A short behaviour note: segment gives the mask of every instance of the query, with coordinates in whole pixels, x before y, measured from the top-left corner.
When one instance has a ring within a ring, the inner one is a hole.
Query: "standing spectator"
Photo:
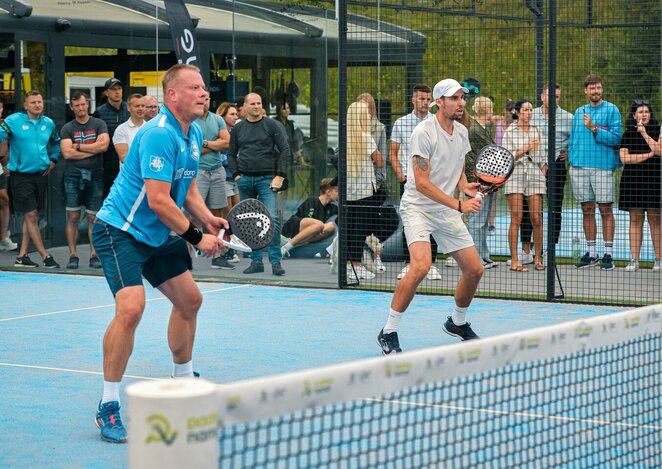
[[[185,242],[191,243],[207,257],[217,255],[223,243],[217,237],[220,229],[229,227],[225,220],[213,216],[206,207],[197,189],[195,180],[203,132],[192,122],[203,114],[206,90],[199,68],[179,63],[170,68],[163,76],[164,105],[159,118],[153,119],[140,130],[126,157],[125,164],[102,207],[93,231],[94,242],[103,265],[105,277],[115,299],[115,315],[108,327],[103,340],[103,365],[104,377],[103,394],[97,408],[95,423],[100,428],[102,440],[115,443],[126,443],[127,434],[120,415],[120,391],[121,381],[133,349],[136,330],[145,309],[145,291],[142,275],[172,303],[168,329],[168,344],[172,353],[173,367],[172,378],[194,377],[192,358],[198,312],[202,302],[202,296],[190,273],[192,262]],[[204,224],[211,234],[203,234],[182,214],[182,207]]]
[[[379,121],[375,100],[373,96],[369,93],[363,93],[356,98],[356,102],[363,102],[367,104],[370,116],[370,132],[379,152],[385,157],[388,153],[388,146],[385,125]],[[370,247],[367,238],[363,258],[363,263],[368,269],[374,273],[385,272],[386,268],[381,260],[380,252],[373,251]],[[388,191],[386,185],[387,175],[386,160],[383,167],[374,167],[376,183],[377,204],[381,206],[386,200],[388,196]],[[373,236],[379,229],[379,227],[383,222],[377,211],[375,215],[371,223],[373,224]],[[386,240],[377,238],[377,243]]]
[[[287,256],[290,250],[297,246],[317,242],[329,237],[335,233],[335,222],[329,218],[338,214],[338,207],[332,203],[337,201],[339,194],[337,186],[332,186],[332,178],[323,178],[320,184],[320,195],[309,197],[297,208],[296,212],[283,224],[283,236],[291,239],[281,248],[282,255]]]
[[[128,120],[130,116],[126,102],[122,100],[123,92],[123,83],[116,78],[110,78],[105,82],[104,89],[107,98],[107,102],[97,108],[93,114],[94,117],[102,119],[107,124],[110,141],[112,142],[115,131],[120,124]],[[104,198],[107,196],[114,181],[119,171],[119,157],[114,145],[109,145],[104,155]]]
[[[7,168],[9,153],[9,148],[7,140],[0,142],[0,252],[7,251],[12,251],[17,249],[18,245],[10,240],[10,234],[8,230],[10,216],[9,197],[7,186],[9,172]],[[4,120],[2,116],[3,112],[3,104],[0,100],[0,126]]]
[[[560,85],[555,84],[555,144],[554,167],[556,180],[554,186],[557,190],[554,203],[550,208],[553,230],[553,243],[558,245],[561,228],[564,190],[567,178],[566,162],[568,158],[568,148],[572,127],[573,115],[559,107],[561,92]],[[540,97],[543,106],[534,109],[531,124],[539,129],[541,136],[541,143],[540,148],[543,158],[548,162],[548,136],[550,103],[549,98],[549,84],[546,83],[543,87]],[[548,186],[548,194],[550,189]]]
[[[404,194],[407,179],[408,163],[411,156],[410,149],[410,141],[412,133],[420,123],[435,116],[429,111],[432,98],[430,87],[424,84],[416,84],[413,89],[411,101],[414,107],[412,112],[396,120],[393,127],[391,135],[390,155],[389,156],[392,167],[400,184],[400,195]],[[437,256],[437,244],[435,238],[430,238],[431,246],[432,264],[426,278],[430,280],[440,280],[441,276],[437,268],[434,264]],[[402,279],[409,269],[409,252],[403,228],[402,240],[403,250],[405,254],[405,266],[396,278]]]
[[[121,164],[123,163],[132,141],[140,128],[145,122],[144,118],[145,114],[145,100],[142,95],[137,93],[129,96],[127,103],[127,108],[130,114],[130,118],[118,126],[113,136],[112,141]]]
[[[202,152],[200,159],[198,175],[196,183],[201,196],[214,216],[221,217],[227,204],[226,185],[226,173],[221,152],[228,149],[230,136],[223,118],[209,111],[210,101],[209,94],[205,100],[203,116],[194,121],[201,127],[203,135]],[[212,259],[210,268],[230,270],[235,269],[227,260],[224,254]]]
[[[295,131],[294,122],[288,118],[290,114],[290,106],[286,99],[284,99],[283,103],[278,107],[275,119],[283,125],[286,132],[288,145],[292,156],[296,158],[297,163],[302,166],[307,166],[304,156],[301,150],[302,140],[297,136],[297,132]]]
[[[429,270],[431,263],[429,240],[432,234],[444,251],[450,253],[456,260],[462,273],[455,289],[455,309],[442,326],[446,333],[464,340],[478,339],[466,319],[466,314],[483,274],[482,263],[466,226],[461,219],[461,214],[465,212],[476,213],[480,208],[481,200],[475,197],[479,184],[467,182],[464,172],[465,155],[471,151],[467,129],[458,122],[464,112],[464,94],[469,91],[453,79],[445,79],[435,85],[433,94],[437,108],[435,118],[427,120],[416,127],[411,137],[411,155],[408,171],[409,176],[401,203],[401,212],[411,257],[411,268],[397,285],[391,304],[387,321],[376,339],[384,355],[401,352],[397,330],[399,322],[415,295],[418,286]],[[464,202],[452,197],[457,187],[471,198]]]
[[[595,205],[597,201],[602,221],[602,230],[605,246],[605,251],[600,266],[602,270],[614,270],[612,254],[615,225],[612,206],[614,201],[614,173],[621,165],[618,152],[622,131],[621,115],[617,107],[604,99],[602,78],[598,75],[588,74],[584,81],[584,92],[590,104],[579,107],[574,115],[569,148],[570,176],[576,200],[581,204],[583,215],[583,228],[587,243],[588,250],[576,265],[577,268],[585,268],[598,263],[596,243],[597,231],[595,216]]]
[[[625,132],[621,141],[620,158],[625,167],[620,181],[619,210],[629,211],[630,220],[629,229],[629,239],[631,255],[631,260],[625,271],[635,271],[639,269],[639,259],[643,236],[643,225],[647,213],[649,227],[655,255],[654,271],[661,271],[662,247],[661,215],[662,203],[662,142],[660,138],[660,123],[655,119],[649,100],[638,99],[633,102],[627,117]]]
[[[83,92],[76,92],[71,96],[70,107],[75,116],[73,120],[65,124],[61,130],[60,147],[66,162],[63,178],[64,196],[67,215],[66,236],[70,254],[67,269],[78,269],[79,259],[77,251],[77,244],[79,237],[79,224],[82,206],[85,207],[88,223],[88,237],[90,244],[89,268],[101,268],[101,263],[96,254],[92,240],[92,231],[96,216],[103,202],[103,154],[110,144],[107,127],[103,120],[89,116],[89,100]]]
[[[501,146],[503,137],[505,130],[509,127],[513,120],[514,101],[510,99],[506,99],[505,105],[504,105],[501,116],[493,116],[493,123],[495,127],[494,132],[494,140],[495,144]],[[494,199],[491,210],[488,230],[488,234],[493,234],[495,231],[495,224],[498,196],[498,192],[495,192]],[[529,245],[529,249],[530,263],[533,261]]]
[[[22,228],[23,236],[18,256],[15,261],[15,267],[38,267],[27,254],[31,240],[42,258],[43,266],[47,268],[59,268],[60,266],[45,249],[38,224],[38,214],[45,209],[48,190],[48,176],[55,166],[60,154],[60,137],[52,120],[43,114],[44,105],[41,93],[35,90],[27,92],[24,101],[25,112],[16,113],[6,118],[0,126],[0,141],[9,140],[10,148],[8,168],[11,173],[10,181],[15,211],[25,215]]]
[[[235,182],[228,168],[229,164],[227,154],[228,152],[226,148],[221,154],[223,160],[223,164],[226,169],[226,192],[228,204],[225,210],[226,215],[230,209],[240,201],[239,193]],[[226,125],[227,132],[231,133],[238,120],[238,110],[235,104],[224,102],[217,109],[216,114],[222,117]]]
[[[241,199],[258,198],[267,207],[274,221],[274,237],[268,249],[269,262],[271,263],[273,275],[282,276],[286,274],[281,265],[281,254],[280,243],[281,225],[277,207],[277,192],[282,188],[290,159],[290,153],[284,128],[274,120],[265,117],[260,96],[255,93],[249,93],[245,98],[246,118],[235,125],[232,131],[228,153],[229,168],[237,184]],[[251,252],[251,265],[242,272],[248,274],[264,272],[263,255],[261,250]]]
[[[230,171],[228,162],[227,149],[220,152],[226,173],[226,177],[225,186],[228,205],[223,210],[223,217],[227,216],[232,207],[240,202],[239,191]],[[224,102],[216,109],[216,114],[223,118],[228,132],[231,133],[232,129],[238,120],[238,111],[236,105],[228,102]],[[240,258],[233,249],[230,249],[223,255],[229,263],[240,263]]]
[[[475,116],[468,132],[471,149],[465,161],[465,174],[468,181],[473,182],[473,161],[482,148],[493,143],[491,135],[488,128],[492,121],[493,107],[492,101],[486,97],[477,97],[472,105]],[[484,197],[479,211],[469,215],[468,228],[485,269],[496,267],[497,263],[491,260],[487,242],[489,218],[497,193],[493,192]],[[468,163],[469,158],[472,163]]]
[[[545,176],[547,169],[547,164],[540,150],[540,143],[541,137],[538,128],[531,125],[531,120],[533,113],[533,105],[527,98],[517,101],[514,108],[518,118],[505,132],[502,143],[505,148],[512,152],[515,158],[515,168],[512,175],[505,184],[505,192],[511,217],[508,235],[508,241],[511,254],[511,270],[521,272],[528,271],[519,258],[517,247],[517,239],[523,215],[523,201],[526,197],[531,222],[533,226],[534,244],[535,249],[534,260],[536,270],[544,270],[544,265],[542,261],[543,229],[542,213],[543,195],[546,191],[545,184]]]
[[[374,167],[384,167],[384,160],[382,154],[378,150],[370,132],[370,116],[367,103],[362,102],[354,102],[349,107],[347,113],[347,168],[346,187],[347,219],[342,222],[346,224],[347,244],[347,283],[357,283],[361,279],[372,279],[376,275],[361,265],[363,248],[366,237],[372,233],[373,227],[374,212],[380,204],[380,197],[377,191]]]
[[[153,96],[147,95],[144,96],[145,106],[145,110],[144,121],[148,121],[155,117],[159,113],[158,100]]]

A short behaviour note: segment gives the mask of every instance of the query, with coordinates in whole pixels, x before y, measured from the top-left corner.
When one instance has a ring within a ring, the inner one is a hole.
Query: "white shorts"
[[[440,251],[444,253],[451,253],[474,245],[474,241],[469,233],[460,213],[454,210],[421,211],[409,206],[406,210],[401,210],[400,215],[404,226],[404,230],[408,245],[414,242],[420,241],[429,242],[429,235],[434,236]]]
[[[546,193],[546,179],[539,166],[534,162],[526,160],[516,164],[512,175],[507,181],[505,185],[505,194],[522,194],[526,196],[537,195]]]

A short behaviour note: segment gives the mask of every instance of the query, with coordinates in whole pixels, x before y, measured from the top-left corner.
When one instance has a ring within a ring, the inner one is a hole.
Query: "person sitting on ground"
[[[320,241],[331,236],[335,233],[335,221],[326,221],[331,217],[338,214],[338,207],[332,203],[338,200],[339,194],[337,185],[333,185],[332,178],[323,178],[320,184],[320,195],[310,197],[299,206],[295,214],[290,217],[284,225],[282,232],[285,237],[291,238],[281,249],[282,255],[287,256],[290,250],[297,246]]]

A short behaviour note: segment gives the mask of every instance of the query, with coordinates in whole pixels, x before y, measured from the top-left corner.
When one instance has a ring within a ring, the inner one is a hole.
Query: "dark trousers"
[[[553,240],[554,244],[558,244],[561,228],[564,189],[567,178],[567,170],[565,161],[556,159],[554,163],[557,182],[556,183],[557,196],[551,201],[550,212],[550,222],[553,223]],[[526,242],[531,243],[533,228],[530,218],[527,200],[524,197],[523,204],[523,214],[521,226],[520,239],[522,243]],[[548,197],[550,189],[550,182],[548,178],[547,184],[548,186]]]
[[[410,263],[410,255],[407,240],[404,231],[404,227],[403,227],[402,241],[403,251],[406,263]],[[433,261],[433,264],[436,260],[438,250],[438,246],[436,241],[434,237],[430,235],[432,263]],[[406,181],[400,183],[401,196],[404,192],[404,188]]]
[[[346,232],[347,234],[347,260],[355,262],[361,262],[362,258],[364,244],[366,236],[370,235],[374,230],[374,217],[378,207],[384,202],[379,192],[368,197],[354,201],[346,201],[347,209]]]

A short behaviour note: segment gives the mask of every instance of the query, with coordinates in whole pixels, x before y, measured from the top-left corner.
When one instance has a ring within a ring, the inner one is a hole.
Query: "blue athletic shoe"
[[[119,411],[120,407],[119,402],[115,401],[111,401],[103,404],[99,403],[98,412],[97,410],[95,421],[96,426],[101,430],[101,439],[107,442],[116,443],[125,443],[127,439],[126,429],[122,423]]]

